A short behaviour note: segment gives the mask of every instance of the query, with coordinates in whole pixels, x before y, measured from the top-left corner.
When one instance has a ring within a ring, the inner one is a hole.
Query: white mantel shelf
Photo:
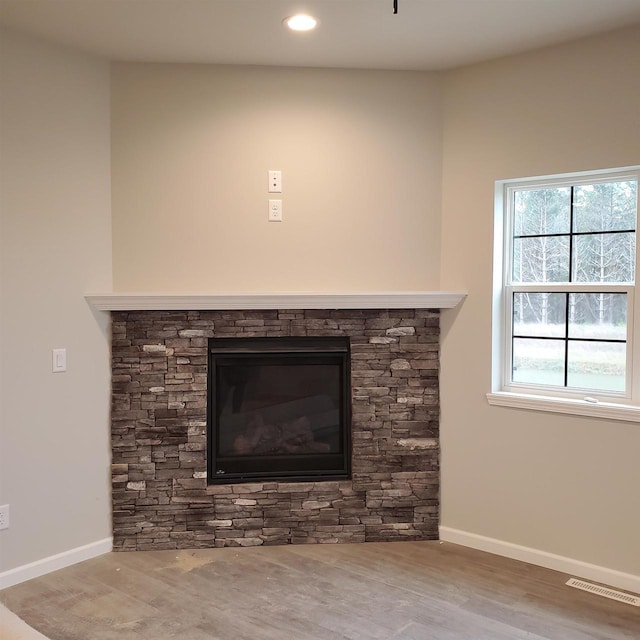
[[[107,311],[136,310],[180,311],[197,310],[331,309],[447,309],[456,307],[466,296],[466,292],[434,291],[416,292],[340,293],[275,293],[253,294],[153,294],[119,293],[93,294],[84,296],[90,304],[97,309]]]

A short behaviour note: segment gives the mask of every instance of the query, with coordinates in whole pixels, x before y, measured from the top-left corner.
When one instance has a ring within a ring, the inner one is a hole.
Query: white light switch
[[[52,372],[65,372],[67,369],[67,354],[65,348],[61,348],[59,349],[53,349],[52,354]]]
[[[269,202],[268,221],[275,221],[279,222],[282,221],[282,200],[278,199],[270,199]]]
[[[269,170],[268,173],[269,180],[269,184],[268,193],[282,193],[282,172],[279,170]]]

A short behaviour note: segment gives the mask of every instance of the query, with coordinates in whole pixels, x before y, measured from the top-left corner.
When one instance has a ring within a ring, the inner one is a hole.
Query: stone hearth
[[[131,550],[263,545],[270,544],[436,539],[438,535],[439,457],[439,403],[438,380],[439,354],[439,311],[430,309],[368,310],[152,311],[112,311],[112,365],[113,529],[115,550]],[[206,451],[207,346],[209,337],[250,337],[254,336],[349,336],[351,344],[352,416],[352,479],[343,481],[250,483],[206,485]]]

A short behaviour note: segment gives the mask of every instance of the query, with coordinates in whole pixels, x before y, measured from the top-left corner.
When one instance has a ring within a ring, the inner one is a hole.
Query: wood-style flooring
[[[638,640],[640,636],[640,609],[567,587],[565,574],[446,543],[429,542],[334,544],[200,550],[111,553],[1,591],[0,601],[51,640],[162,640],[169,637],[185,640]]]

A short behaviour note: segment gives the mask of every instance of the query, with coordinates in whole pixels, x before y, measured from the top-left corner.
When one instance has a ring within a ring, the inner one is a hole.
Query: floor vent
[[[566,585],[605,597],[635,606],[640,606],[640,597],[621,592],[605,587],[574,578],[570,578],[566,583]]]

